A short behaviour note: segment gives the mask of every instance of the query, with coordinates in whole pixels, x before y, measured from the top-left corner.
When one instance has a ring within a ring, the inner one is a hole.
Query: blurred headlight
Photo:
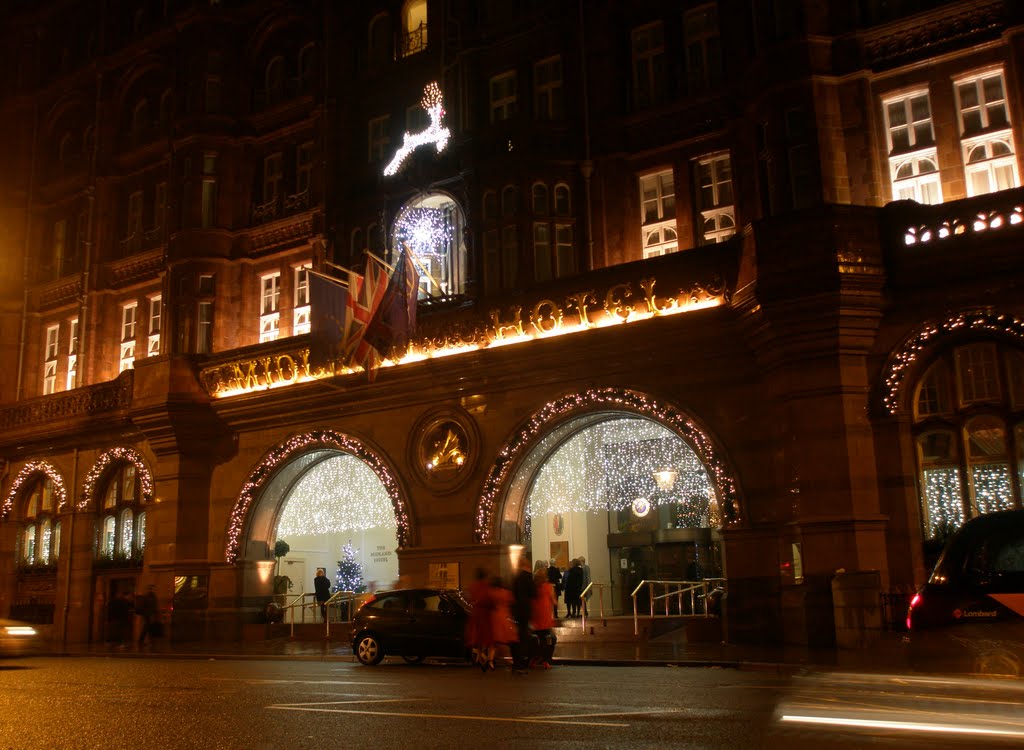
[[[36,631],[34,628],[27,626],[6,626],[5,631],[6,635],[13,637],[27,637],[36,635]]]

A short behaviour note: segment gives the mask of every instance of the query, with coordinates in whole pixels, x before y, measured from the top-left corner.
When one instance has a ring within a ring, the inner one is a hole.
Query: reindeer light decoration
[[[417,148],[423,145],[434,144],[438,153],[443,152],[451,133],[441,122],[444,115],[442,94],[436,82],[431,82],[425,87],[421,105],[428,113],[430,120],[428,127],[424,130],[414,134],[405,131],[402,144],[391,161],[385,168],[383,172],[384,176],[391,176],[397,172],[407,157]]]

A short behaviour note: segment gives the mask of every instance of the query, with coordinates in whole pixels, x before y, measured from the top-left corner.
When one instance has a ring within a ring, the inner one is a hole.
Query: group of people
[[[499,577],[491,577],[482,569],[477,569],[476,576],[467,593],[473,608],[467,625],[466,642],[471,648],[474,662],[484,672],[496,669],[496,662],[509,656],[514,673],[527,673],[531,667],[550,668],[556,639],[553,631],[557,612],[557,598],[554,585],[549,579],[547,565],[540,565],[532,571],[529,560],[523,557],[510,587]]]
[[[586,600],[590,598],[590,593],[587,589],[591,582],[590,568],[583,555],[570,561],[568,569],[562,572],[553,559],[546,568],[547,579],[554,587],[556,598],[553,612],[556,619],[558,618],[558,597],[563,595],[566,608],[566,617],[575,618],[588,613],[586,609]],[[538,563],[538,568],[544,563]]]
[[[137,644],[140,648],[163,634],[163,624],[160,618],[159,605],[154,586],[150,585],[144,594],[133,597],[130,593],[123,591],[112,598],[108,605],[108,640],[120,648],[125,648],[132,639],[133,618],[137,617],[140,621]]]

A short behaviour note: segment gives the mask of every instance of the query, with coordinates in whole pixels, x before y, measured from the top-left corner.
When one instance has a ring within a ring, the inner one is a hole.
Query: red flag
[[[403,247],[384,296],[365,332],[364,338],[377,352],[383,358],[387,358],[395,348],[400,349],[406,346],[416,324],[416,310],[419,281],[418,271],[408,249]]]

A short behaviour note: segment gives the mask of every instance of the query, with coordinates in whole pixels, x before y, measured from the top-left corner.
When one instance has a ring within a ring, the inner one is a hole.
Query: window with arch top
[[[145,545],[145,498],[142,493],[138,466],[130,462],[121,462],[113,466],[106,474],[103,489],[99,496],[101,517],[96,553],[99,559],[128,561],[141,559]]]
[[[969,518],[981,514],[1021,507],[1021,489],[1024,484],[1024,352],[997,341],[979,341],[961,344],[939,354],[916,383],[913,401],[913,427],[918,468],[919,497],[924,538],[941,539]]]
[[[57,518],[56,495],[53,482],[46,474],[40,474],[26,486],[23,492],[23,508],[20,519],[20,527],[18,561],[20,565],[32,567],[47,567],[53,565],[59,557],[61,523]]]

